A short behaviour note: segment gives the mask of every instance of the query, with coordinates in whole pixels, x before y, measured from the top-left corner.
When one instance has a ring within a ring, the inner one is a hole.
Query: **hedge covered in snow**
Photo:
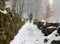
[[[22,18],[20,18],[16,11],[11,11],[7,8],[6,10],[0,10],[0,44],[9,44],[9,43],[14,37],[17,33],[18,31],[22,26],[25,22],[24,19],[22,22]]]

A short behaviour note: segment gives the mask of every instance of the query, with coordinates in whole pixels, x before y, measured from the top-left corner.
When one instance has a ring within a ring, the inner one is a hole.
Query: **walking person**
[[[30,12],[29,18],[29,22],[31,22],[33,18],[32,12],[31,14]]]

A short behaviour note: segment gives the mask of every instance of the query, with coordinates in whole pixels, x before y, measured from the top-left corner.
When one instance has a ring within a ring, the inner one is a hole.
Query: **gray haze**
[[[53,19],[58,20],[60,20],[60,0],[53,0],[54,6],[54,12]]]
[[[46,7],[48,5],[48,0],[25,0],[24,4],[25,3],[23,8],[23,15],[22,16],[28,17],[31,12],[34,15],[34,19],[36,16],[43,16],[43,11],[46,11]],[[52,20],[60,20],[60,0],[53,0],[53,10],[54,10],[53,15],[50,19]],[[20,1],[19,0],[17,0],[19,2],[17,4],[18,5],[18,8],[21,7],[19,5],[20,4]],[[43,6],[44,4],[45,6]],[[19,10],[19,9],[18,9]],[[42,18],[43,18],[43,17]]]

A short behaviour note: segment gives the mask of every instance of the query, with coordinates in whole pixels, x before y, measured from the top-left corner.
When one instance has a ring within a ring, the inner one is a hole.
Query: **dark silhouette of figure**
[[[29,18],[29,22],[31,22],[33,18],[32,12],[31,14],[30,12]]]

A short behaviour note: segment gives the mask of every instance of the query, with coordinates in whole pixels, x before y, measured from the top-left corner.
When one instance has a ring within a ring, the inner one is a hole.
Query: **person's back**
[[[33,18],[32,12],[31,14],[30,12],[29,18],[29,22],[31,22]]]

